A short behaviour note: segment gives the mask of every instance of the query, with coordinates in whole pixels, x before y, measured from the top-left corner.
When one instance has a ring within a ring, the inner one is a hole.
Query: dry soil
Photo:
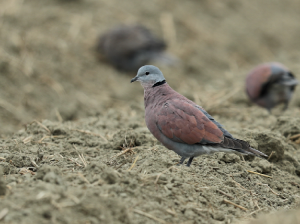
[[[269,61],[280,61],[292,70],[300,78],[300,43],[300,2],[295,0],[252,0],[181,1],[161,0],[146,1],[88,0],[67,1],[51,0],[0,0],[0,222],[7,223],[191,223],[274,223],[284,219],[291,224],[299,223],[299,211],[285,211],[298,208],[300,200],[300,137],[295,136],[300,133],[300,88],[297,89],[288,110],[282,113],[280,106],[271,114],[249,102],[244,92],[244,80],[248,71],[257,64]],[[123,74],[97,59],[94,49],[99,34],[121,23],[142,23],[167,41],[169,52],[181,60],[174,67],[160,67],[169,83],[174,89],[202,106],[234,136],[249,141],[252,146],[271,156],[268,160],[222,153],[195,158],[191,167],[177,166],[179,156],[163,147],[148,131],[144,123],[143,91],[141,85],[128,83],[135,74]]]

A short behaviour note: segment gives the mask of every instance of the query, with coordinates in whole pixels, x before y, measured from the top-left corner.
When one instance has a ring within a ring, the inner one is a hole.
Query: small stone
[[[173,185],[171,184],[167,184],[166,186],[170,191],[173,187]]]
[[[224,154],[220,159],[220,160],[225,162],[228,163],[235,163],[240,161],[241,160],[239,156],[235,154],[231,153],[232,154]]]
[[[220,221],[224,221],[225,220],[225,216],[224,213],[218,212],[217,212],[213,214],[213,218],[216,220]]]
[[[260,161],[253,162],[252,165],[260,169],[256,170],[262,173],[271,173],[272,169],[272,164],[266,160],[258,160]]]
[[[120,193],[120,196],[123,197],[127,197],[127,194],[125,193]]]
[[[196,215],[192,209],[189,208],[185,210],[184,215],[188,218],[193,218],[195,215],[196,217]]]

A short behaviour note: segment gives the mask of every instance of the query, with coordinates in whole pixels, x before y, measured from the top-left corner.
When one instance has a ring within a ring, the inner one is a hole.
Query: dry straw
[[[274,177],[263,174],[253,171],[247,170],[247,172],[254,174],[255,174],[265,177],[272,178]]]
[[[165,221],[154,216],[148,213],[144,212],[140,210],[134,209],[133,211],[138,214],[142,215],[151,219],[157,222],[162,224],[166,224],[168,222],[165,222]]]

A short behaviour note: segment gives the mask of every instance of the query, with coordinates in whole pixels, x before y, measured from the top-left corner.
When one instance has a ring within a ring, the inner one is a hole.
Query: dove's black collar
[[[166,83],[166,80],[163,80],[163,81],[155,83],[152,87],[154,87],[162,85]]]

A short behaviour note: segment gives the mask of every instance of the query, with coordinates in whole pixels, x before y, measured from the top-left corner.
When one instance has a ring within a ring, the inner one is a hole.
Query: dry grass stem
[[[91,132],[87,130],[73,129],[70,130],[76,131],[87,134],[100,137],[106,142],[104,143],[108,143],[108,141],[105,137],[100,134]]]
[[[77,166],[82,167],[82,165],[81,165],[76,161],[72,159],[68,158],[68,160],[76,164]]]
[[[85,176],[81,173],[78,173],[78,176],[88,184],[90,184],[90,182],[85,178],[87,177],[83,177]]]
[[[121,163],[119,166],[118,165],[115,169],[117,170],[122,167],[122,166],[126,164],[126,162]]]
[[[38,169],[39,167],[36,163],[31,157],[30,160],[33,166]]]
[[[33,137],[34,136],[29,136],[27,137],[22,140],[24,144],[31,142],[31,141]]]
[[[75,145],[73,143],[72,147],[73,146],[77,153],[85,168],[86,166],[87,168],[87,162],[84,157],[83,154],[79,154],[79,153]]]
[[[158,174],[156,180],[155,179],[154,184],[158,184],[157,183],[161,175],[166,172],[172,169],[172,168],[176,168],[173,166],[170,167],[162,172]]]
[[[229,195],[226,193],[218,189],[216,191],[232,199],[234,199],[234,197],[230,195]]]
[[[234,180],[233,176],[231,176],[232,180],[239,188],[244,190],[249,191],[249,190],[244,187],[240,184]]]
[[[0,213],[0,220],[1,220],[8,214],[9,210],[6,208],[5,208],[1,210]]]
[[[114,161],[112,160],[124,154],[137,148],[138,147],[133,147],[135,148],[128,148],[121,152],[116,155],[112,156],[109,161],[110,162]]]
[[[275,152],[273,151],[272,151],[267,160],[269,161],[269,160],[273,154]]]
[[[167,212],[172,215],[174,216],[178,216],[177,215],[175,211],[170,209],[166,209],[166,213]]]
[[[38,121],[34,120],[36,121],[34,121],[29,124],[36,123],[44,129],[51,134],[51,131],[44,125]]]
[[[272,193],[278,196],[281,196],[279,194],[274,191],[271,187],[267,185],[269,189],[270,189]]]
[[[256,183],[258,185],[267,186],[273,194],[278,195],[276,196],[281,196],[273,190],[268,184]]]
[[[271,178],[272,178],[274,177],[263,174],[253,171],[247,170],[247,172],[254,174],[255,174],[266,177]]]
[[[236,207],[241,209],[245,211],[249,210],[244,207],[234,203],[235,202],[228,201],[230,200],[223,199],[224,202],[235,206]]]
[[[5,160],[3,161],[7,160],[3,157],[0,157],[0,160]]]
[[[63,121],[63,119],[57,108],[55,110],[55,114],[59,122],[62,123]]]
[[[196,208],[194,209],[201,212],[206,211],[205,209]]]
[[[133,169],[138,159],[139,155],[138,154],[134,161],[132,165],[131,166],[127,171],[129,171]]]
[[[38,143],[42,143],[43,140],[50,137],[51,136],[43,136],[38,142]]]
[[[87,167],[87,163],[86,159],[85,159],[83,154],[79,154],[78,152],[79,159],[80,158],[84,165],[84,167]]]
[[[261,209],[259,205],[258,206],[258,201],[256,200],[252,200],[257,208],[260,210]]]
[[[250,215],[252,215],[262,210],[262,208],[259,209],[254,211],[249,214]]]
[[[299,138],[300,138],[300,134],[297,134],[292,136],[288,139],[293,140]]]
[[[164,224],[168,223],[166,222],[165,221],[154,216],[150,214],[144,212],[140,210],[134,209],[133,210],[134,212],[138,214],[142,215],[151,219],[160,223]]]

